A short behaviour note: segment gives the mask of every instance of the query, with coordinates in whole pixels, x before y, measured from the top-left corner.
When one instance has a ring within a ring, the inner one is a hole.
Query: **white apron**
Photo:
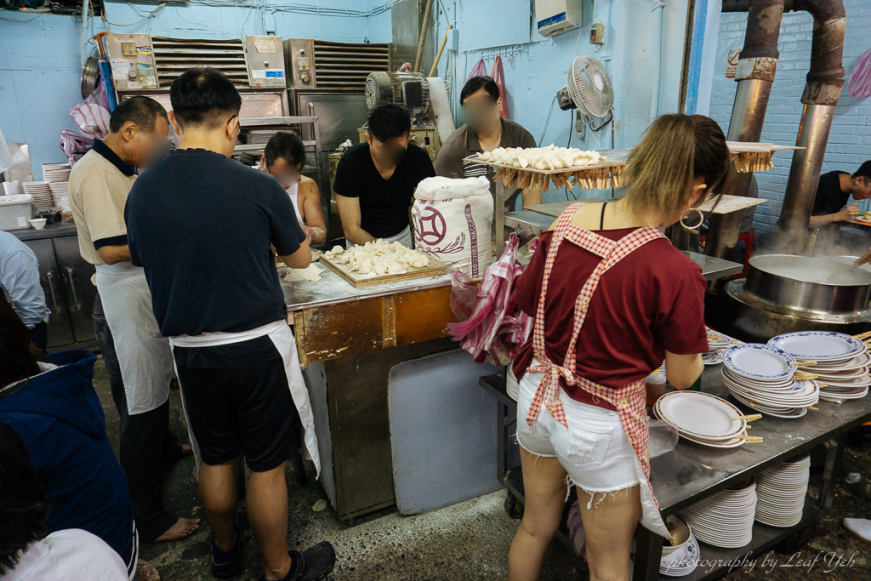
[[[95,279],[108,326],[111,332],[124,385],[128,411],[129,415],[138,415],[155,409],[167,402],[169,397],[169,387],[173,371],[172,355],[168,340],[162,336],[152,310],[152,297],[142,268],[126,263],[112,265],[97,265]]]
[[[414,249],[412,233],[410,227],[407,227],[396,236],[379,238],[386,242],[390,242],[397,241],[407,248]],[[346,249],[352,248],[355,244],[346,239]]]
[[[235,333],[219,332],[190,336],[186,335],[170,337],[169,341],[172,347],[181,347],[190,348],[220,346],[243,342],[264,336],[269,336],[282,358],[287,377],[289,390],[298,413],[304,430],[304,447],[308,457],[314,464],[319,477],[320,471],[320,460],[309,397],[299,365],[298,355],[294,336],[286,321],[281,320],[247,331]],[[187,411],[182,398],[190,438],[199,469],[201,461],[199,446],[193,433]]]
[[[295,183],[290,186],[286,190],[290,198],[295,211],[296,216],[298,221],[301,226],[305,225],[304,221],[299,208],[298,191],[299,183]]]

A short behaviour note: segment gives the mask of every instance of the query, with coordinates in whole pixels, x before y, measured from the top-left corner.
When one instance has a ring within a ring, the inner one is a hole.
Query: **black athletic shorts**
[[[268,336],[232,345],[217,347],[185,348],[175,347],[174,352],[181,389],[192,430],[200,449],[202,460],[207,465],[222,465],[243,453],[250,471],[261,472],[272,470],[287,460],[301,448],[302,428],[298,413],[290,393],[283,361]]]

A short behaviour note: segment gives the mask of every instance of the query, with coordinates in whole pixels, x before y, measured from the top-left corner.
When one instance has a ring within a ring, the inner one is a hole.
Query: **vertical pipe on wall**
[[[81,38],[80,42],[81,64],[83,70],[90,53],[87,49],[87,43],[89,36],[89,28],[88,24],[89,16],[89,6],[90,8],[89,0],[83,0],[81,17],[82,21],[81,26]]]
[[[652,4],[651,9],[653,13],[653,33],[651,57],[652,67],[652,88],[649,109],[649,122],[653,121],[659,113],[659,100],[661,84],[662,60],[662,37],[663,15],[665,7],[665,2],[658,0],[651,0]]]
[[[758,142],[761,137],[766,111],[779,57],[778,43],[785,0],[756,0],[749,8],[747,30],[736,74],[738,84],[727,139],[731,141]],[[743,212],[712,216],[705,251],[707,255],[728,259],[737,243]],[[745,197],[752,174],[738,174],[727,194]]]

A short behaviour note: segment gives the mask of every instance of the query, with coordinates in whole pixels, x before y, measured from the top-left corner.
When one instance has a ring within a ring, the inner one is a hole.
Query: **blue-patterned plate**
[[[819,331],[809,331],[785,334],[775,337],[769,341],[768,345],[787,352],[798,358],[803,359],[821,361],[837,360],[841,359],[845,360],[853,357],[865,351],[865,346],[863,342],[843,333]]]
[[[744,344],[731,347],[723,353],[723,360],[725,367],[736,374],[747,378],[765,381],[776,381],[791,378],[795,372],[796,359],[790,354],[780,349],[766,345],[758,344]]]

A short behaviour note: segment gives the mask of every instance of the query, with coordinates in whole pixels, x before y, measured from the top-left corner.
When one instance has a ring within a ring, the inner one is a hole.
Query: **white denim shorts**
[[[519,394],[517,410],[517,437],[519,445],[531,454],[543,457],[556,457],[567,471],[569,478],[573,484],[588,492],[615,492],[640,484],[639,474],[643,474],[640,464],[622,425],[618,412],[576,401],[571,398],[560,388],[560,395],[569,429],[558,422],[543,405],[536,422],[530,427],[526,420],[530,406],[544,374],[527,372],[519,383]]]

